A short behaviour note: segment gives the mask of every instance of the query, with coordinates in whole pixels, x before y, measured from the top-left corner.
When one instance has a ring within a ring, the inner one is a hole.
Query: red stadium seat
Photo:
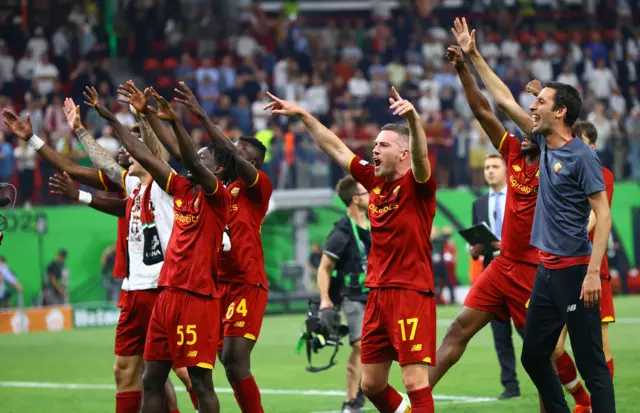
[[[179,65],[179,61],[177,59],[173,58],[169,58],[164,60],[163,64],[163,68],[166,70],[172,71],[172,72],[176,70]]]
[[[156,83],[156,87],[160,89],[167,88],[173,88],[174,86],[174,80],[172,76],[162,75],[157,78]]]
[[[194,55],[197,53],[198,45],[197,41],[195,40],[184,40],[182,46],[183,52],[186,52]]]
[[[569,41],[570,39],[569,34],[562,32],[555,32],[554,35],[555,40],[560,43],[565,43]]]
[[[169,47],[168,44],[162,41],[153,41],[151,44],[151,49],[155,52],[159,52],[161,53],[167,51]]]
[[[158,59],[154,58],[149,58],[144,61],[144,62],[143,66],[144,70],[149,72],[158,70],[160,67],[160,63]]]
[[[493,43],[500,43],[502,40],[502,36],[498,33],[488,33],[487,36],[487,40],[488,40]]]

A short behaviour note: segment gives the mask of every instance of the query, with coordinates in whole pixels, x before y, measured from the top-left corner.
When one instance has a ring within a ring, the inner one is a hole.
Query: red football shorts
[[[222,326],[218,350],[222,350],[223,342],[223,337],[243,337],[255,341],[258,339],[267,304],[268,294],[267,290],[256,285],[241,283],[218,283],[218,289],[220,296]]]
[[[361,360],[363,364],[374,364],[393,360],[398,361],[401,366],[418,363],[427,363],[435,366],[436,318],[436,308],[435,299],[432,294],[399,288],[372,288],[369,293],[365,309],[361,345]]]
[[[144,353],[144,360],[171,360],[174,368],[197,366],[208,369],[212,369],[215,364],[217,344],[219,338],[220,320],[219,299],[201,296],[180,289],[166,288],[159,296],[151,318]]]
[[[615,322],[615,314],[614,309],[613,296],[611,284],[611,277],[602,278],[602,291],[600,301],[600,305],[601,323],[610,323]]]
[[[122,290],[118,302],[118,307],[121,309],[115,335],[115,355],[120,356],[128,356],[143,355],[149,324],[156,301],[160,293],[161,289],[151,289],[149,290],[136,290],[128,291]]]
[[[508,321],[510,316],[513,320],[515,327],[520,330],[524,328],[527,308],[536,274],[537,266],[535,265],[513,260],[499,255],[487,267],[481,274],[471,288],[463,304],[467,307],[493,314],[502,321]]]

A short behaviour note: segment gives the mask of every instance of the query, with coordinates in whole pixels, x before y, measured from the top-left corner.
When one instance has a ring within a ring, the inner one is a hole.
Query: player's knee
[[[241,349],[231,346],[223,350],[222,357],[222,362],[225,368],[228,378],[235,378],[246,375],[249,370],[249,355]]]
[[[192,387],[191,380],[188,373],[187,369],[184,367],[180,368],[177,368],[173,370],[176,375],[182,382],[189,391]]]
[[[135,364],[130,361],[132,360],[121,359],[117,359],[114,365],[114,376],[116,383],[117,389],[121,391],[135,387],[140,387],[141,376]]]
[[[540,364],[545,362],[544,358],[534,347],[524,344],[521,355],[521,362],[526,371],[531,375],[531,372],[536,370],[536,369]],[[547,358],[547,362],[551,362]]]
[[[189,374],[191,381],[193,391],[197,394],[199,398],[207,396],[213,394],[214,392],[213,382],[211,377],[211,373],[207,374],[206,372],[195,372],[190,371]]]
[[[144,393],[163,393],[165,389],[166,380],[162,380],[148,371],[145,371],[142,378],[142,386]]]
[[[423,364],[413,364],[415,365],[404,366],[402,369],[402,376],[403,384],[405,388],[408,392],[421,389],[429,385],[428,376],[428,366]]]
[[[448,328],[442,343],[455,344],[461,344],[468,341],[467,334],[464,324],[460,318],[456,317],[452,323]]]
[[[370,396],[374,395],[384,390],[387,385],[386,378],[377,377],[366,372],[363,372],[361,382],[361,387],[366,396]]]

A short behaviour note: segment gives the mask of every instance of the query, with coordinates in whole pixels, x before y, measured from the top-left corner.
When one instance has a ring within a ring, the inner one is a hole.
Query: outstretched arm
[[[99,170],[90,168],[82,167],[69,158],[57,152],[37,136],[33,134],[29,115],[27,115],[27,120],[23,121],[14,113],[8,110],[3,110],[3,114],[5,123],[16,136],[25,141],[33,148],[49,163],[61,172],[67,172],[75,180],[81,183],[100,190],[106,190],[108,189],[103,181]]]
[[[173,98],[178,102],[186,106],[200,121],[213,143],[219,146],[227,147],[233,151],[235,155],[236,165],[236,170],[238,175],[246,184],[251,185],[256,182],[258,173],[255,166],[241,156],[236,146],[213,122],[206,114],[200,105],[195,95],[191,90],[184,82],[180,82],[179,87],[174,90],[180,97]]]
[[[202,163],[194,143],[186,131],[178,116],[166,99],[161,96],[154,90],[150,91],[158,106],[157,113],[160,118],[169,122],[176,136],[181,157],[182,162],[191,173],[195,179],[203,188],[205,192],[210,195],[215,194],[218,188],[218,180],[214,173]],[[156,109],[148,108],[152,111]]]
[[[69,174],[65,172],[63,175],[57,174],[50,178],[49,185],[51,194],[61,195],[73,201],[85,204],[98,211],[119,217],[124,217],[126,210],[127,200],[93,195],[83,191],[79,191],[75,186],[73,181]]]
[[[314,140],[323,152],[324,152],[344,170],[349,173],[349,163],[355,154],[332,132],[303,108],[296,104],[279,98],[268,92],[266,93],[273,101],[266,106],[264,110],[271,109],[272,115],[281,115],[298,117],[302,121]]]
[[[422,183],[428,181],[431,175],[431,168],[428,156],[427,138],[421,123],[420,115],[415,108],[412,103],[402,98],[394,87],[392,87],[392,97],[388,99],[391,105],[390,109],[394,110],[393,114],[401,116],[408,121],[410,132],[409,150],[411,158],[411,168],[416,181]]]
[[[499,108],[503,110],[519,127],[526,135],[531,132],[533,124],[531,117],[525,109],[521,108],[511,93],[509,89],[492,70],[480,54],[477,48],[475,38],[475,29],[469,33],[468,25],[464,17],[461,22],[457,17],[451,30],[461,48],[469,57],[487,89],[495,101]]]
[[[122,181],[122,177],[125,170],[121,167],[105,149],[99,145],[93,136],[85,129],[81,127],[75,131],[78,138],[82,143],[87,153],[95,166],[104,172],[112,182],[124,185]],[[72,116],[77,116],[78,122],[80,118],[80,107],[74,103],[72,99],[66,98],[64,104],[64,111],[68,118]]]
[[[122,95],[117,99],[122,102],[127,103],[135,109],[137,118],[139,122],[143,139],[145,143],[154,154],[162,159],[166,159],[166,151],[176,159],[180,159],[180,155],[178,145],[176,139],[171,130],[165,127],[155,113],[148,108],[148,96],[151,90],[148,88],[143,92],[138,89],[131,80],[124,84],[119,85],[118,94]]]
[[[465,63],[461,49],[457,46],[450,46],[447,52],[447,56],[454,66],[461,81],[466,98],[475,117],[489,137],[495,148],[499,150],[504,136],[505,136],[506,130],[491,109],[490,103],[482,93],[474,80],[472,75]]]
[[[159,159],[123,125],[116,119],[115,115],[100,103],[98,94],[95,88],[91,88],[87,87],[85,92],[83,92],[87,100],[85,103],[96,110],[100,116],[107,120],[114,130],[115,133],[131,156],[138,161],[141,165],[161,187],[166,189],[171,170],[167,163]]]

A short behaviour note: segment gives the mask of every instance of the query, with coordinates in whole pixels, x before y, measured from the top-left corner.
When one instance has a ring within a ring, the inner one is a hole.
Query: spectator
[[[431,34],[427,33],[424,37],[422,45],[422,51],[423,61],[427,62],[431,62],[434,66],[438,68],[442,65],[443,59],[445,55],[445,49],[443,44],[434,39],[434,38]]]
[[[11,293],[7,287],[11,287],[15,289],[19,294],[23,293],[23,287],[14,274],[7,265],[5,256],[0,256],[0,308],[7,308],[11,306]]]
[[[55,90],[56,84],[59,80],[59,72],[56,66],[50,62],[48,56],[45,54],[40,57],[40,63],[36,65],[33,74],[33,79],[37,81],[37,91],[40,96],[47,97]]]
[[[110,125],[106,125],[102,128],[100,136],[96,141],[99,145],[103,148],[114,158],[116,158],[121,145],[119,141],[113,135],[113,130]]]
[[[264,92],[260,92],[256,100],[252,103],[251,108],[254,129],[257,132],[267,129],[267,125],[271,116],[267,111],[264,111],[264,108],[270,101]]]
[[[10,143],[6,141],[4,133],[0,132],[0,181],[5,182],[10,181],[14,171],[14,152],[13,147]]]
[[[252,57],[258,54],[261,50],[260,46],[256,40],[251,34],[250,30],[246,29],[241,35],[236,38],[235,45],[235,49],[238,56],[243,59],[248,57]]]
[[[615,88],[612,90],[612,94],[609,98],[609,107],[614,111],[620,116],[624,116],[627,112],[627,104],[625,98],[621,94],[619,88]]]
[[[65,115],[63,109],[63,105],[62,98],[58,95],[54,95],[53,98],[52,103],[46,108],[44,118],[44,125],[45,129],[49,134],[51,136],[56,136],[69,135],[71,132]]]
[[[531,72],[534,78],[539,80],[544,83],[553,80],[553,69],[551,61],[537,48],[532,48],[530,54],[532,59],[531,66]]]
[[[66,250],[61,249],[54,260],[48,265],[46,272],[43,295],[43,305],[60,305],[68,302],[68,290],[69,272],[65,265],[67,254]]]
[[[36,61],[40,59],[40,57],[47,54],[49,46],[47,41],[44,35],[44,31],[42,27],[38,27],[35,29],[34,36],[27,42],[27,48],[31,53],[31,54]]]
[[[314,116],[324,120],[329,111],[329,97],[327,88],[318,75],[312,75],[312,85],[307,90],[305,96],[305,100],[308,104],[308,111]]]
[[[232,118],[237,126],[241,131],[243,135],[253,135],[253,128],[251,118],[251,112],[248,99],[245,95],[240,95],[237,102],[231,109],[231,114]]]
[[[0,95],[12,96],[14,88],[15,74],[15,60],[13,56],[11,56],[4,40],[0,39]]]
[[[586,78],[590,88],[594,90],[595,94],[598,99],[607,99],[611,93],[612,89],[617,87],[617,82],[611,69],[606,66],[606,60],[602,58],[597,61],[597,67],[587,73]]]
[[[233,65],[232,59],[230,55],[224,56],[220,65],[218,69],[220,76],[220,91],[224,92],[232,88],[236,83],[236,71]]]
[[[197,91],[198,97],[203,109],[208,116],[212,116],[216,110],[216,102],[219,96],[219,90],[214,81],[211,77],[208,76],[203,79],[203,82],[199,84]]]
[[[629,150],[628,161],[631,168],[631,178],[636,181],[640,181],[640,108],[634,108],[626,119],[625,126],[626,131],[629,137]]]
[[[557,77],[556,81],[563,83],[568,84],[576,88],[579,86],[579,81],[577,76],[571,65],[572,64],[567,63],[563,66],[562,73]]]
[[[422,96],[418,102],[418,107],[424,117],[425,116],[430,114],[437,113],[441,111],[441,105],[440,98],[432,93],[432,89],[425,89]]]
[[[27,145],[25,140],[19,139],[18,144],[14,151],[15,161],[18,178],[18,184],[20,189],[20,193],[24,202],[25,207],[30,207],[35,185],[35,171],[37,152],[32,147]]]
[[[196,90],[195,72],[195,68],[191,56],[187,53],[182,53],[180,65],[176,68],[175,75],[176,80],[183,81],[191,90]]]
[[[26,108],[21,111],[20,116],[22,119],[26,119],[26,115],[29,114],[31,119],[32,129],[34,134],[38,135],[43,132],[44,120],[44,113],[42,109],[43,99],[35,98],[33,94],[28,91],[25,95]]]
[[[348,89],[350,93],[357,101],[362,102],[371,94],[371,87],[369,83],[360,70],[357,70],[352,78],[348,82]]]
[[[604,158],[608,158],[605,153],[607,149],[609,140],[612,138],[613,126],[606,113],[606,109],[604,103],[598,102],[595,107],[595,111],[590,113],[587,117],[587,120],[592,123],[596,127],[598,138],[596,142],[595,149],[604,164]]]
[[[131,113],[129,107],[125,104],[121,103],[117,106],[115,115],[116,119],[124,126],[129,129],[136,124],[136,120],[135,116]]]
[[[28,49],[19,61],[16,69],[16,73],[21,83],[23,89],[29,89],[31,82],[34,77],[34,72],[37,64],[37,60],[33,56],[32,52]]]

